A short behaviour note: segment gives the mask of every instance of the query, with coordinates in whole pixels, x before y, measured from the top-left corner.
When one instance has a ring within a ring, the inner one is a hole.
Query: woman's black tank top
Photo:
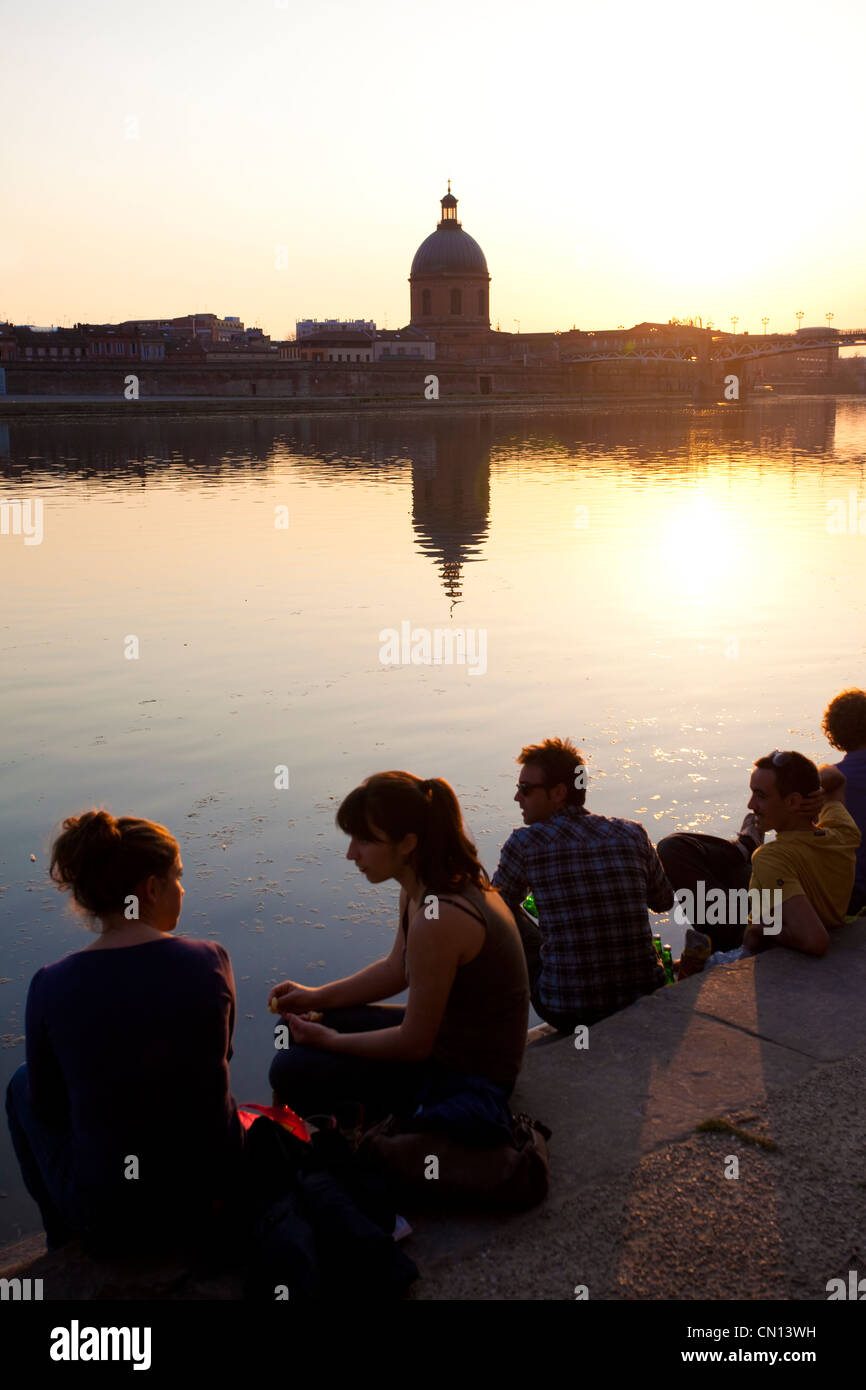
[[[498,893],[469,886],[459,895],[467,901],[463,903],[441,895],[438,899],[474,916],[485,925],[485,943],[475,959],[458,968],[431,1056],[439,1062],[471,1075],[483,1076],[498,1084],[512,1088],[522,1065],[529,1013],[529,986],[524,950],[514,918]],[[401,922],[405,939],[408,935],[408,903]],[[404,939],[403,959],[405,969],[406,947]]]

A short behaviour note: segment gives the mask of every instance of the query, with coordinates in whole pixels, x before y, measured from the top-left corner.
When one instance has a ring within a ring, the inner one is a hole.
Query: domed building
[[[410,286],[411,326],[430,334],[445,351],[442,355],[471,355],[473,347],[490,340],[489,295],[490,276],[483,251],[457,220],[457,199],[451,192],[449,179],[447,194],[441,198],[442,216],[435,230],[420,244],[412,262],[409,280]]]

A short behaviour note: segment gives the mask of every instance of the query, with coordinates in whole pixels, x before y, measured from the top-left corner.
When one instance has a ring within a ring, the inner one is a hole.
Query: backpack
[[[436,1207],[448,1202],[502,1210],[523,1211],[545,1200],[549,1187],[549,1162],[547,1144],[552,1132],[540,1122],[523,1113],[512,1117],[510,1142],[481,1148],[463,1143],[446,1133],[414,1129],[393,1115],[364,1133],[357,1154],[385,1175],[404,1197]]]

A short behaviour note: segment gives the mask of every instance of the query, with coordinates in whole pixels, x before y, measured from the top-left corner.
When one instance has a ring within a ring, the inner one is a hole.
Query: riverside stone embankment
[[[826,1300],[828,1282],[866,1264],[866,921],[834,931],[828,955],[817,960],[779,948],[662,990],[590,1030],[588,1049],[576,1049],[572,1038],[544,1037],[530,1045],[513,1104],[545,1121],[551,1129],[551,1195],[543,1206],[517,1217],[457,1216],[418,1219],[406,1248],[422,1271],[412,1299],[573,1300],[582,1287],[590,1299]],[[43,1278],[45,1298],[238,1298],[239,1286],[233,1279],[198,1281],[178,1267],[98,1266],[74,1249],[47,1255],[40,1237],[0,1253],[0,1275]]]
[[[195,418],[201,416],[227,416],[276,417],[313,414],[394,412],[428,414],[433,410],[509,414],[532,412],[572,413],[583,409],[664,406],[691,404],[694,394],[685,391],[662,393],[648,391],[620,396],[610,393],[561,394],[536,392],[485,395],[453,393],[428,402],[418,392],[411,396],[324,396],[296,397],[167,396],[142,398],[131,403],[118,396],[0,396],[0,420],[54,421],[71,419],[170,418]]]

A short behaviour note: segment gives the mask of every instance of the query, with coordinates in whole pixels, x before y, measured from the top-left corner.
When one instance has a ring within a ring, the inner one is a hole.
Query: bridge
[[[568,349],[568,354],[560,357],[562,364],[568,364],[633,360],[641,362],[660,361],[708,364],[750,360],[787,354],[866,344],[866,329],[839,330],[827,329],[804,333],[751,336],[746,334],[738,336],[683,326],[689,341],[681,342],[666,340],[659,335],[659,343],[653,344],[644,337],[639,341],[624,334],[618,342],[611,342],[611,333],[586,334],[599,339],[597,343]],[[671,326],[671,333],[675,335],[677,326]]]

